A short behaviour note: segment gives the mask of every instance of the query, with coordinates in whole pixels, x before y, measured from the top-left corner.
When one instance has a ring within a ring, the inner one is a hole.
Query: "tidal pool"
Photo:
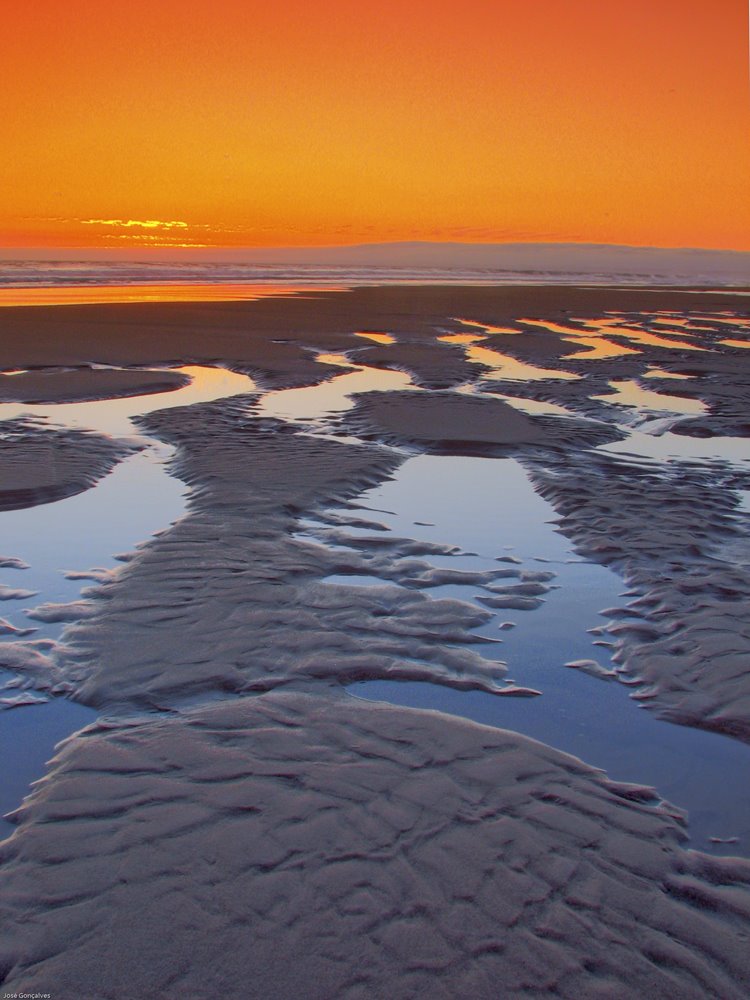
[[[488,641],[479,647],[487,657],[507,660],[513,681],[542,691],[541,697],[519,699],[460,692],[425,683],[367,682],[348,688],[356,696],[447,713],[524,733],[605,769],[615,779],[654,785],[659,796],[689,811],[691,840],[696,847],[729,853],[750,852],[750,803],[746,791],[750,770],[750,748],[723,737],[662,722],[629,698],[626,685],[597,679],[564,666],[570,660],[592,658],[606,669],[611,665],[605,639],[586,630],[606,624],[599,610],[623,603],[621,579],[603,567],[582,561],[554,525],[554,510],[536,494],[525,470],[516,460],[419,455],[408,459],[390,480],[359,497],[361,510],[401,537],[458,545],[467,555],[434,557],[434,565],[474,569],[498,568],[498,560],[518,559],[522,569],[551,569],[557,574],[542,606],[534,611],[503,610],[477,632]],[[40,637],[58,638],[63,626],[30,622],[22,609],[46,602],[63,603],[77,599],[83,583],[63,578],[62,570],[116,569],[114,556],[171,524],[184,510],[186,488],[164,467],[171,450],[148,440],[146,450],[124,461],[92,490],[59,502],[0,514],[0,553],[25,559],[29,570],[6,570],[3,580],[40,593],[31,600],[4,603],[2,614],[15,626],[38,625]],[[95,713],[71,702],[54,698],[50,703],[0,712],[0,735],[8,748],[0,804],[4,812],[17,806],[32,781],[42,775],[55,743],[93,719]],[[223,370],[187,368],[192,384],[174,392],[117,400],[44,407],[0,406],[0,418],[30,412],[61,422],[117,434],[139,433],[129,419],[137,414],[253,390],[250,378]],[[350,406],[352,392],[406,388],[412,383],[405,373],[354,366],[345,355],[321,356],[320,361],[342,365],[342,374],[318,386],[266,393],[260,403],[261,415],[311,423]],[[686,457],[747,459],[747,440],[693,439],[667,433],[657,437],[636,432],[608,450],[640,453],[660,461],[674,453]],[[429,593],[475,601],[478,587],[442,586]],[[364,586],[384,581],[371,577],[332,577],[329,585]],[[732,844],[713,843],[709,838],[734,839]]]
[[[177,369],[189,375],[192,383],[176,391],[94,402],[40,406],[0,404],[0,420],[28,414],[69,426],[84,427],[108,434],[140,437],[146,448],[122,462],[92,489],[56,502],[0,513],[0,554],[20,558],[29,568],[2,570],[2,582],[37,593],[31,598],[3,602],[0,615],[14,627],[37,629],[30,639],[59,639],[64,630],[64,624],[34,621],[24,611],[45,603],[65,604],[76,600],[92,581],[66,579],[65,571],[114,570],[121,565],[114,555],[130,550],[176,520],[184,512],[187,488],[166,471],[172,448],[144,437],[129,418],[155,410],[205,401],[252,390],[254,385],[249,377],[221,369],[189,366]],[[48,702],[0,711],[0,745],[3,764],[0,780],[0,816],[17,807],[33,781],[41,777],[57,743],[97,717],[93,710],[63,698],[52,698]],[[0,695],[11,697],[19,692],[14,675],[0,672]],[[4,820],[0,821],[0,836],[10,835],[13,827]]]
[[[54,699],[47,703],[25,706],[0,713],[0,759],[2,763],[2,779],[0,783],[0,841],[12,834],[14,827],[4,816],[20,805],[33,783],[43,777],[46,765],[53,755],[57,744],[95,720],[98,714],[95,710],[65,699]],[[0,676],[0,684],[9,677]]]
[[[351,396],[356,393],[370,391],[395,391],[412,387],[412,380],[408,375],[400,371],[372,368],[351,363],[344,355],[322,355],[317,358],[320,362],[337,364],[344,369],[343,373],[317,385],[302,388],[272,391],[264,395],[259,404],[259,415],[285,420],[298,421],[316,421],[332,413],[343,412],[354,406]]]
[[[21,416],[41,417],[66,426],[87,428],[111,435],[131,435],[138,432],[129,419],[155,410],[184,406],[253,391],[256,385],[248,376],[219,367],[193,366],[182,366],[170,370],[190,377],[190,384],[173,391],[86,402],[49,404],[45,405],[15,403],[0,403],[0,421]]]
[[[610,669],[608,646],[592,645],[607,638],[588,634],[587,629],[607,624],[599,610],[625,603],[623,581],[605,567],[582,561],[553,526],[554,510],[536,494],[525,471],[515,460],[420,456],[407,460],[390,481],[360,497],[363,512],[378,511],[377,519],[399,536],[453,544],[477,555],[444,557],[432,561],[455,568],[485,569],[497,566],[496,557],[509,554],[522,560],[522,569],[549,568],[557,574],[541,608],[530,611],[499,610],[494,621],[476,631],[494,641],[479,649],[487,658],[507,661],[509,677],[520,685],[543,691],[538,698],[504,698],[478,692],[460,692],[427,683],[375,681],[358,683],[347,688],[355,696],[418,708],[436,710],[519,732],[577,756],[617,779],[653,785],[660,796],[688,812],[692,846],[724,853],[750,852],[750,747],[718,735],[663,722],[629,698],[629,687],[615,681],[605,681],[564,666],[565,662],[589,658]],[[476,587],[442,586],[428,593],[473,601],[480,592]],[[328,578],[332,585],[353,584],[351,577]],[[499,625],[510,620],[515,628],[501,631]],[[738,840],[727,844],[714,843],[710,838]],[[367,577],[360,583],[386,582]]]

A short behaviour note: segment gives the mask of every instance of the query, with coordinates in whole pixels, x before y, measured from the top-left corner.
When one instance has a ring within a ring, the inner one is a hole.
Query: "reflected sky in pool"
[[[563,667],[570,659],[591,658],[608,667],[608,651],[585,629],[605,623],[598,611],[621,602],[622,581],[603,567],[580,561],[554,525],[554,510],[536,494],[523,468],[513,460],[419,455],[406,461],[393,478],[361,496],[361,507],[403,537],[455,544],[476,555],[434,558],[435,564],[461,568],[498,568],[497,558],[518,557],[527,569],[553,569],[557,576],[542,608],[528,612],[502,610],[479,634],[504,641],[481,646],[486,656],[506,659],[515,682],[544,691],[538,699],[515,699],[455,691],[428,684],[370,682],[350,688],[356,695],[445,712],[525,733],[607,769],[613,778],[653,784],[663,797],[690,811],[694,845],[708,850],[707,837],[742,837],[741,850],[750,851],[749,748],[723,737],[662,723],[628,698],[628,689]],[[3,571],[2,581],[41,592],[31,600],[4,603],[0,612],[17,626],[30,625],[22,610],[40,603],[73,601],[88,582],[64,580],[61,570],[118,566],[112,554],[129,549],[181,515],[185,501],[185,486],[165,473],[169,449],[156,445],[127,460],[93,489],[59,502],[0,516],[0,554],[23,557],[31,569]],[[192,385],[174,392],[94,403],[40,407],[0,404],[0,418],[31,411],[58,421],[117,434],[134,434],[131,415],[254,390],[250,378],[219,369],[186,367]],[[59,700],[49,704],[0,713],[0,737],[6,740],[3,808],[16,806],[33,778],[39,777],[55,742],[94,717],[86,708]],[[354,366],[345,355],[321,355],[319,361],[342,366],[342,374],[318,386],[266,393],[260,404],[260,415],[311,421],[351,407],[350,393],[408,388],[412,383],[405,373]],[[626,440],[604,448],[615,453],[636,453],[659,461],[669,457],[749,460],[747,439],[682,437],[668,432],[659,436],[633,431]],[[579,378],[575,374],[537,368],[490,349],[468,344],[467,358],[489,364],[502,378]],[[474,600],[477,587],[438,587],[431,594]],[[673,397],[650,393],[633,383],[641,406],[647,398],[672,411]],[[514,405],[551,413],[551,404],[513,400]],[[38,636],[58,636],[62,626],[39,625]],[[629,384],[622,382],[614,402],[625,403]],[[588,347],[590,332],[570,338]],[[694,402],[675,397],[686,413]],[[507,619],[516,623],[511,631],[498,628]],[[511,332],[466,322],[490,332]],[[713,847],[730,854],[737,846]],[[603,325],[610,332],[622,318]]]
[[[112,435],[130,435],[137,432],[130,421],[131,417],[158,410],[204,402],[236,394],[252,392],[255,388],[253,381],[246,375],[219,368],[200,366],[184,366],[170,370],[188,375],[191,379],[190,385],[173,391],[97,401],[66,404],[35,405],[14,403],[0,403],[0,420],[29,415],[46,418],[54,423],[97,430]]]
[[[602,566],[581,561],[572,551],[569,542],[553,528],[554,510],[536,494],[523,468],[515,460],[421,456],[407,460],[391,481],[362,495],[362,510],[379,511],[377,519],[401,536],[455,544],[479,557],[440,557],[434,563],[459,568],[493,568],[497,557],[509,553],[522,559],[524,569],[547,568],[558,574],[542,608],[526,612],[503,610],[477,633],[504,642],[480,647],[485,657],[506,660],[513,681],[543,691],[539,698],[503,698],[477,692],[461,692],[425,683],[374,681],[355,684],[348,689],[357,696],[425,709],[433,709],[520,732],[578,756],[617,779],[654,785],[662,797],[689,811],[694,846],[729,853],[750,849],[750,748],[722,736],[663,723],[628,697],[629,687],[615,682],[606,682],[563,666],[567,661],[589,658],[610,667],[608,647],[592,645],[600,639],[586,630],[606,623],[600,610],[625,603],[622,580]],[[433,595],[473,600],[480,591],[476,587],[446,586],[429,591]],[[740,845],[712,845],[708,837],[741,837]],[[517,625],[510,631],[498,629],[508,619]]]
[[[613,380],[608,383],[613,390],[612,394],[595,395],[590,398],[594,399],[635,408],[639,411],[660,411],[690,415],[696,415],[705,413],[707,409],[705,405],[701,400],[657,392],[643,388],[636,380]]]
[[[490,369],[490,374],[499,378],[517,381],[535,381],[545,379],[570,380],[576,380],[581,377],[577,374],[562,370],[552,369],[545,369],[519,360],[509,355],[501,353],[490,348],[473,344],[466,347],[466,359],[470,362],[484,365]]]
[[[602,446],[598,450],[616,454],[629,455],[660,461],[666,461],[673,459],[706,461],[717,460],[732,463],[747,463],[750,459],[750,443],[747,438],[723,437],[701,438],[667,432],[661,434],[645,433],[639,430],[631,430],[626,439]]]
[[[281,419],[303,420],[314,421],[330,413],[347,411],[355,404],[349,397],[354,393],[372,391],[396,391],[412,387],[411,378],[403,372],[383,369],[363,368],[344,362],[331,360],[336,355],[320,355],[317,359],[355,369],[318,385],[297,389],[278,390],[265,394],[259,404],[259,415]]]
[[[5,814],[18,807],[29,791],[30,785],[44,774],[46,764],[53,755],[56,744],[95,720],[98,713],[91,708],[63,699],[55,699],[48,703],[36,706],[28,706],[0,713],[0,759],[2,763],[2,779],[0,783],[0,840],[10,836],[16,827],[4,818]]]
[[[3,602],[2,615],[17,627],[38,627],[37,637],[58,635],[61,626],[29,621],[22,610],[44,602],[63,603],[77,599],[81,588],[90,585],[90,581],[74,581],[63,578],[63,570],[88,570],[93,567],[113,568],[122,565],[113,558],[114,554],[132,550],[135,544],[168,525],[183,513],[187,491],[183,483],[168,475],[164,465],[169,449],[154,449],[127,459],[93,488],[69,498],[35,507],[3,512],[0,518],[0,553],[19,557],[29,564],[29,570],[3,570],[2,580],[19,587],[39,591],[39,596],[21,601]]]
[[[55,502],[0,514],[0,555],[19,557],[30,566],[27,570],[3,569],[2,580],[16,587],[39,592],[32,598],[3,602],[1,616],[18,628],[36,627],[34,638],[60,638],[64,625],[32,621],[23,612],[44,603],[66,603],[78,599],[82,588],[92,585],[91,581],[67,580],[63,571],[83,571],[96,567],[115,569],[122,565],[113,555],[126,551],[168,525],[185,511],[186,486],[168,474],[165,465],[173,449],[153,441],[147,449],[124,460],[92,489]],[[3,766],[0,775],[0,814],[16,807],[27,792],[30,782],[40,777],[56,743],[96,717],[95,711],[58,697],[46,704],[0,711],[0,743]],[[247,390],[250,379],[218,369],[186,369],[194,377],[192,384],[177,392],[90,403],[24,408],[24,412],[43,411],[57,421],[114,433],[133,434],[129,416],[159,408],[168,399],[172,406],[222,395],[228,384],[236,392]],[[12,826],[0,820],[0,837],[12,833]],[[2,685],[12,677],[5,674]]]

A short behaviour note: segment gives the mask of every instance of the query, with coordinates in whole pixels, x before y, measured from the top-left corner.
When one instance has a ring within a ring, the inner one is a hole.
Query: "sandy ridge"
[[[11,401],[32,404],[87,401],[126,397],[176,390],[189,384],[190,378],[180,373],[168,371],[77,368],[63,371],[28,371],[13,375],[0,374],[0,401]]]
[[[429,680],[460,688],[517,694],[519,689],[503,684],[504,664],[484,659],[470,647],[480,640],[469,630],[492,617],[488,611],[456,600],[430,600],[422,591],[451,580],[451,570],[436,570],[428,556],[450,553],[451,548],[378,535],[375,542],[347,534],[345,516],[325,533],[323,544],[293,536],[300,515],[341,504],[386,477],[405,457],[381,447],[351,445],[299,433],[282,424],[253,416],[254,395],[218,402],[162,411],[141,420],[142,427],[178,448],[175,470],[192,488],[188,516],[143,548],[118,576],[86,591],[92,604],[85,621],[67,630],[55,660],[82,700],[101,707],[127,702],[163,706],[207,690],[244,691],[327,681],[336,684],[377,677]],[[354,588],[320,583],[326,575],[371,574],[393,582],[393,586]],[[461,574],[464,580],[486,589],[519,570],[499,569]],[[65,608],[42,608],[40,615],[65,619]]]
[[[60,998],[215,997],[285,998],[295,994],[308,1000],[471,996],[477,999],[553,995],[568,998],[665,998],[741,1000],[750,985],[750,957],[746,945],[750,908],[750,864],[681,852],[679,823],[647,803],[648,790],[609,783],[586,765],[523,737],[440,716],[328,697],[268,694],[165,718],[94,726],[67,743],[38,793],[21,811],[19,833],[3,845],[3,965],[9,972],[5,989],[54,990]]]

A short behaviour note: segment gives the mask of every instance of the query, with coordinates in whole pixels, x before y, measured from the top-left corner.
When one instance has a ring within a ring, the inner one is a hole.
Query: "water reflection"
[[[476,335],[455,333],[457,334],[447,334],[438,336],[437,340],[444,343],[468,345],[484,341],[487,338],[483,335]]]
[[[315,360],[321,363],[339,367],[352,369],[360,367],[353,363],[346,354],[340,353],[328,353],[324,352],[316,355]]]
[[[634,343],[673,350],[677,349],[703,352],[709,349],[684,340],[669,340],[662,336],[658,336],[639,327],[624,324],[618,320],[601,319],[593,321],[586,321],[586,326],[591,329],[622,337]]]
[[[568,371],[553,369],[544,369],[491,349],[474,345],[468,345],[466,352],[466,359],[470,362],[483,365],[490,369],[490,375],[505,379],[516,381],[533,381],[545,379],[570,380],[580,379],[580,375]]]
[[[252,301],[268,297],[285,297],[315,290],[314,286],[297,285],[215,284],[151,284],[36,287],[18,288],[0,287],[0,306],[36,306],[147,302],[177,302]],[[325,291],[344,291],[342,287],[330,286]]]
[[[651,367],[640,377],[649,378],[660,378],[680,380],[691,380],[695,376],[685,374],[667,371],[663,369],[655,367]]]
[[[63,604],[79,600],[89,582],[66,578],[65,571],[85,571],[95,567],[108,571],[121,566],[113,554],[129,550],[179,517],[185,509],[185,485],[167,474],[164,463],[171,449],[153,447],[124,461],[95,487],[75,496],[35,507],[3,512],[0,516],[0,552],[19,555],[29,566],[17,575],[25,587],[38,593],[25,601],[7,602],[2,614],[17,628],[35,626],[34,638],[58,640],[66,627],[59,623],[45,623],[29,620],[23,610],[45,603]],[[95,710],[55,697],[49,703],[0,712],[0,815],[18,806],[28,792],[31,782],[41,777],[56,743],[96,718]],[[13,827],[0,819],[0,838],[11,834]],[[12,675],[6,674],[0,683],[12,682]],[[5,694],[16,693],[12,687]]]
[[[184,512],[186,491],[184,484],[167,474],[165,463],[171,454],[171,448],[155,446],[125,460],[95,486],[77,495],[39,506],[3,512],[0,516],[0,553],[20,556],[30,567],[13,577],[19,585],[38,592],[38,596],[24,601],[4,602],[3,615],[17,627],[37,626],[37,637],[58,637],[62,626],[31,622],[24,614],[24,609],[44,603],[65,603],[77,600],[84,582],[66,579],[62,574],[68,570],[86,570],[92,567],[115,568],[121,565],[114,557],[115,553],[132,550],[135,545],[171,523]]]
[[[573,337],[563,337],[564,340],[580,344],[589,348],[588,350],[578,351],[562,356],[562,359],[589,360],[605,359],[640,353],[637,349],[623,345],[618,345],[602,337],[590,337],[577,335]]]
[[[641,411],[660,411],[668,413],[678,413],[688,415],[696,415],[705,413],[707,408],[704,403],[700,400],[659,393],[643,388],[635,380],[613,380],[608,383],[614,391],[610,394],[593,396],[590,398],[602,401],[635,408]]]
[[[1,817],[19,806],[29,791],[30,785],[44,774],[45,766],[54,753],[55,746],[74,732],[94,721],[97,715],[96,711],[85,706],[69,701],[58,699],[50,703],[37,706],[26,706],[20,709],[3,712],[0,721],[0,758],[3,763],[0,785],[0,840],[11,835],[16,827]]]
[[[352,373],[343,374],[314,386],[304,388],[280,390],[267,393],[262,397],[258,409],[261,416],[302,421],[315,421],[331,413],[347,411],[354,405],[350,397],[354,393],[373,391],[395,391],[413,387],[410,376],[400,371],[359,367],[348,363],[334,362],[353,369]],[[319,355],[317,359],[323,361],[327,356]]]
[[[512,335],[521,333],[522,331],[516,328],[492,325],[487,323],[458,317],[454,317],[453,321],[465,326],[470,326],[479,328],[489,334],[508,334]]]
[[[362,331],[354,333],[354,336],[364,338],[375,342],[379,344],[391,344],[395,343],[395,337],[389,333],[383,332]]]
[[[690,812],[690,832],[697,847],[729,853],[750,849],[750,800],[746,794],[750,748],[727,738],[662,722],[628,698],[628,689],[617,683],[608,683],[562,666],[571,659],[590,658],[609,668],[607,648],[595,646],[586,629],[602,622],[598,612],[603,607],[621,604],[622,581],[604,567],[575,559],[568,541],[554,530],[554,510],[536,494],[524,470],[515,460],[421,456],[408,460],[390,480],[360,497],[362,511],[379,510],[378,519],[398,535],[433,542],[451,543],[476,556],[440,557],[434,563],[469,569],[491,569],[498,554],[510,551],[525,560],[539,558],[558,575],[541,608],[528,612],[505,611],[476,632],[494,640],[501,634],[504,643],[481,646],[482,655],[507,661],[510,679],[544,692],[538,699],[506,699],[479,692],[458,692],[432,684],[378,681],[355,684],[349,690],[360,697],[444,712],[524,733],[606,769],[612,778],[654,785],[662,796]],[[474,600],[477,587],[445,586],[430,592],[435,596]],[[740,844],[722,848],[707,841],[711,837],[740,837]],[[517,624],[513,630],[499,632],[498,625],[508,616]],[[371,585],[379,581],[370,577],[356,580],[356,585]]]
[[[246,375],[215,367],[184,366],[170,370],[190,376],[190,384],[177,390],[126,397],[85,402],[37,405],[14,403],[0,403],[0,420],[24,416],[42,417],[56,423],[96,430],[113,435],[129,435],[135,432],[129,418],[156,410],[188,405],[253,391],[255,387],[253,381]]]
[[[617,604],[622,582],[606,569],[573,559],[570,544],[553,528],[553,511],[534,491],[523,469],[514,461],[421,456],[406,462],[394,480],[362,496],[363,508],[377,507],[388,527],[407,537],[456,544],[478,555],[440,561],[455,567],[490,568],[499,554],[514,551],[525,559],[551,560],[562,588],[551,593],[538,611],[513,614],[518,628],[504,634],[500,655],[508,660],[519,683],[543,689],[542,698],[521,701],[454,692],[428,685],[368,684],[354,689],[365,696],[441,710],[524,732],[608,769],[613,777],[655,784],[662,795],[691,810],[693,834],[750,837],[746,784],[748,748],[711,734],[669,726],[637,708],[622,688],[561,667],[567,659],[591,657],[608,667],[608,658],[585,631],[601,606]],[[4,513],[0,519],[0,550],[25,558],[32,566],[18,577],[41,594],[33,603],[76,599],[81,583],[63,579],[60,570],[115,565],[110,553],[127,548],[180,515],[184,502],[182,485],[164,474],[163,452],[151,451],[127,461],[95,488],[65,501],[30,510]],[[178,369],[192,377],[191,385],[175,392],[117,400],[36,407],[1,404],[0,418],[24,412],[116,434],[132,433],[131,415],[251,391],[252,380],[222,369],[189,366]],[[412,387],[406,373],[361,367],[342,353],[322,353],[317,360],[343,369],[334,379],[311,387],[266,393],[260,404],[261,415],[309,422],[352,407],[352,393]],[[747,438],[687,438],[667,432],[657,437],[633,431],[627,439],[601,449],[621,454],[634,453],[661,461],[672,457],[750,461]],[[477,344],[489,333],[521,332],[459,319],[485,333],[443,335],[436,339],[466,345],[468,360],[489,366],[491,374],[514,381],[580,378],[572,372],[544,369]],[[613,393],[597,398],[642,409],[690,414],[705,411],[702,402],[649,391],[633,380],[611,381]],[[592,348],[576,357],[609,357],[638,352],[576,328],[547,324],[571,343]],[[57,705],[4,714],[41,720],[20,745],[47,745]],[[598,325],[610,334],[626,330],[676,348],[681,342],[657,337],[618,318],[604,318]],[[561,406],[504,396],[511,404],[527,412],[569,415]],[[434,592],[473,600],[477,588],[453,587]],[[357,335],[384,344],[395,342],[391,334],[361,331]],[[29,624],[20,607],[7,611],[17,625]],[[646,377],[681,378],[660,368],[650,368]],[[41,625],[39,635],[56,637],[61,626]],[[481,633],[496,639],[498,619]],[[486,656],[498,656],[495,645],[486,646]],[[59,735],[82,723],[74,718]],[[747,509],[746,494],[737,509]],[[378,582],[366,577],[357,584]]]

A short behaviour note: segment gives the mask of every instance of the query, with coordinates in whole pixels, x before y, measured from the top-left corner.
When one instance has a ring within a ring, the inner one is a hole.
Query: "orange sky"
[[[36,0],[5,5],[0,36],[3,108],[0,140],[0,247],[137,247],[185,244],[219,246],[310,245],[396,240],[561,241],[750,249],[750,103],[747,0],[382,0],[369,5],[356,0],[277,0],[266,4],[242,0]]]

